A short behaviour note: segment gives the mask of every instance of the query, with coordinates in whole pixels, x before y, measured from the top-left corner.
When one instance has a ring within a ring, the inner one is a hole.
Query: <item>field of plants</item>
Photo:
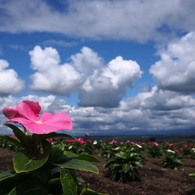
[[[81,138],[62,137],[48,138],[46,142],[50,143],[56,152],[62,151],[63,155],[68,158],[72,158],[81,162],[85,160],[93,164],[94,167],[89,164],[81,167],[77,164],[67,167],[78,181],[82,183],[82,186],[92,190],[82,194],[99,194],[121,195],[146,194],[150,195],[157,194],[162,195],[167,194],[172,195],[187,194],[191,195],[195,193],[195,144],[193,141],[167,142],[156,142],[155,138],[145,141],[141,140],[135,141],[128,140],[122,141],[115,139],[94,140],[87,134]],[[18,138],[14,135],[12,136],[1,136],[0,143],[0,170],[2,175],[7,170],[21,169],[14,165],[13,167],[12,159],[21,146],[17,144],[14,144],[13,140]],[[5,176],[0,178],[0,188],[5,184],[3,179],[7,178],[7,181],[10,181],[10,174],[9,177]],[[69,194],[81,194],[83,192],[77,193],[73,189],[66,193]],[[62,193],[52,190],[52,194],[60,194]],[[75,188],[74,184],[70,184],[68,188]],[[25,171],[18,171],[19,174],[24,174]],[[5,193],[0,190],[0,195],[4,195]],[[58,158],[57,154],[54,158]],[[57,163],[60,167],[60,162]]]

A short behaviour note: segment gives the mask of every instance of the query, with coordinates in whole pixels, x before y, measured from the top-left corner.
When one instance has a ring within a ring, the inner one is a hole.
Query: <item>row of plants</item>
[[[93,154],[97,153],[106,159],[105,167],[109,168],[108,169],[108,177],[112,180],[123,182],[134,180],[139,178],[139,169],[144,167],[144,162],[146,157],[149,156],[154,158],[158,158],[162,167],[173,169],[177,170],[182,167],[182,158],[185,157],[195,159],[195,144],[191,142],[182,142],[174,143],[164,142],[160,144],[154,141],[142,142],[141,141],[135,142],[128,141],[124,142],[120,142],[116,140],[110,140],[104,141],[100,140],[96,141],[90,139],[89,135],[85,135],[84,137],[71,139],[63,139],[58,137],[57,139],[47,139],[52,145],[58,148],[63,151],[67,151],[72,152],[78,155],[89,154]],[[13,148],[14,146],[8,142],[6,142],[8,147]],[[6,146],[4,145],[5,140],[1,140],[2,146]]]
[[[82,153],[85,151],[94,155],[94,151],[98,151],[97,153],[106,159],[105,167],[109,168],[108,169],[108,177],[113,180],[123,182],[131,181],[139,178],[139,169],[144,167],[144,162],[147,157],[151,157],[159,159],[159,161],[162,167],[176,170],[182,168],[183,163],[182,161],[184,157],[187,158],[195,159],[195,143],[188,141],[185,142],[171,143],[168,142],[158,143],[154,141],[141,142],[143,141],[134,142],[128,141],[124,142],[120,142],[116,140],[106,141],[93,141],[89,139],[86,139],[86,135],[84,138],[79,138],[73,142],[69,140],[62,141],[58,143],[66,149],[71,150],[78,153]]]
[[[72,152],[78,154],[94,154],[98,151],[101,156],[107,159],[108,162],[106,164],[107,167],[112,164],[111,161],[116,162],[120,156],[123,160],[126,156],[128,162],[133,161],[139,161],[139,163],[134,163],[140,166],[138,167],[143,167],[144,160],[147,155],[154,158],[159,158],[162,166],[168,168],[177,169],[182,167],[182,158],[187,157],[195,160],[195,143],[188,141],[185,142],[171,143],[168,142],[158,143],[154,141],[141,142],[143,141],[132,142],[128,140],[125,142],[120,142],[116,140],[110,140],[112,141],[106,140],[105,141],[99,140],[91,140],[90,135],[86,135],[80,138],[68,139],[60,138],[59,136],[55,139],[46,139],[49,143],[63,151],[67,151]],[[2,136],[5,138],[3,139],[0,138],[0,147],[6,147],[14,150],[18,150],[18,145],[10,141],[11,138],[15,138],[15,134],[10,136]],[[131,157],[135,160],[130,160]],[[120,164],[125,164],[121,162]]]
[[[45,138],[55,149],[55,154],[57,154],[57,151],[61,151],[61,155],[66,155],[66,157],[73,157],[77,159],[90,158],[91,162],[98,162],[98,159],[93,157],[92,155],[100,155],[105,158],[105,165],[108,169],[108,177],[112,180],[122,182],[127,182],[135,180],[139,178],[139,169],[144,167],[144,162],[148,156],[159,159],[160,163],[163,167],[177,170],[182,167],[182,159],[185,157],[195,159],[195,143],[188,141],[184,142],[172,143],[167,142],[159,143],[153,141],[141,142],[143,141],[132,142],[127,140],[126,142],[120,142],[116,140],[104,140],[106,141],[98,140],[92,140],[89,135],[79,138],[67,137],[57,135]],[[17,139],[14,135],[10,136],[3,136],[0,140],[0,147],[7,147],[14,150],[18,150],[19,146],[10,141],[10,139]],[[94,173],[98,173],[97,172],[85,169],[86,171],[90,171]],[[194,173],[192,173],[188,176],[194,177]],[[190,190],[195,190],[193,186]],[[54,155],[55,160],[58,158]]]

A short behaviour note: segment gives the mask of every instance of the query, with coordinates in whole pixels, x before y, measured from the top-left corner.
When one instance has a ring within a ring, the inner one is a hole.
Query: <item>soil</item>
[[[188,178],[188,174],[195,171],[195,160],[188,158],[187,157],[183,159],[183,167],[178,170],[172,170],[167,168],[163,168],[160,164],[158,159],[147,157],[145,161],[144,168],[140,169],[139,173],[140,177],[138,181],[133,181],[126,183],[115,182],[106,177],[107,173],[107,169],[104,166],[105,160],[100,156],[98,156],[100,163],[93,163],[98,167],[101,172],[97,175],[92,173],[81,171],[80,170],[79,175],[86,181],[88,186],[95,191],[112,195],[185,195],[185,191],[186,189],[195,185],[195,180]],[[4,148],[0,148],[0,171],[3,171],[13,169],[12,159],[14,152]]]

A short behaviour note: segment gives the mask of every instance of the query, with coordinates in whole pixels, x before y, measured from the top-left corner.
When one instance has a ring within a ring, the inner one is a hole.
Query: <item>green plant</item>
[[[15,136],[4,135],[0,135],[0,147],[5,148],[7,148],[15,151],[18,150],[19,150],[20,146],[19,146],[12,141],[12,140],[16,139]]]
[[[190,158],[195,159],[195,147],[191,149],[191,153]]]
[[[172,169],[176,170],[182,166],[182,162],[181,157],[178,153],[180,153],[176,150],[177,151],[167,150],[165,153],[164,157],[160,160],[162,161],[160,162],[163,167]]]
[[[27,193],[46,195],[47,194],[68,194],[66,195],[75,194],[86,194],[90,190],[84,187],[84,183],[80,183],[73,170],[82,170],[87,171],[98,174],[98,169],[90,162],[97,162],[98,160],[92,156],[87,154],[83,155],[78,155],[74,153],[64,151],[60,149],[56,146],[53,146],[46,140],[47,138],[64,137],[69,135],[63,134],[52,133],[40,136],[35,134],[31,135],[22,133],[18,128],[12,125],[6,125],[12,128],[17,137],[14,142],[21,146],[21,150],[17,152],[13,159],[13,163],[15,172],[6,172],[0,173],[0,188],[1,190],[0,195],[3,195],[9,193],[10,195],[15,194],[21,195]],[[55,189],[59,189],[56,191]]]
[[[67,115],[60,113],[53,115],[49,113],[43,113],[41,118],[37,117],[40,110],[38,103],[28,101],[24,101],[16,107],[9,107],[4,109],[3,113],[8,117],[9,121],[21,123],[24,128],[24,132],[14,125],[10,124],[6,124],[7,127],[11,128],[16,138],[10,137],[9,141],[20,148],[16,153],[13,159],[13,165],[14,171],[8,171],[0,173],[0,195],[55,195],[78,195],[97,194],[101,194],[86,187],[84,181],[75,174],[75,170],[81,170],[91,172],[96,174],[100,173],[98,169],[92,162],[98,162],[98,159],[88,154],[81,154],[81,155],[62,150],[56,145],[51,144],[47,139],[64,138],[68,137],[72,139],[74,138],[66,134],[54,133],[60,128],[71,128],[71,122]]]
[[[195,195],[195,186],[193,186],[191,187],[186,190],[186,194],[189,195]],[[195,179],[195,172],[191,173],[187,176],[193,179]]]
[[[149,142],[147,146],[146,145],[146,150],[150,156],[154,158],[158,158],[161,157],[162,153],[162,152],[161,148],[157,142]]]
[[[137,153],[129,151],[119,151],[112,157],[111,158],[106,160],[105,167],[108,167],[108,177],[112,180],[123,182],[126,183],[124,182],[135,180],[139,178],[139,174],[138,170],[139,168],[143,168],[143,159],[144,159],[141,153]]]
[[[120,147],[107,143],[103,143],[105,144],[102,144],[101,152],[101,156],[103,156],[105,158],[110,158],[114,156],[116,152],[119,152],[117,151],[121,148]]]

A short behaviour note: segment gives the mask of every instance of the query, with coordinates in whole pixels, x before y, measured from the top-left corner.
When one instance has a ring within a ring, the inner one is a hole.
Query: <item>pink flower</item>
[[[72,129],[72,122],[69,116],[65,113],[61,113],[53,114],[45,112],[40,115],[41,108],[38,102],[28,101],[30,100],[25,100],[20,103],[15,107],[11,107],[11,106],[3,108],[2,112],[9,120],[6,122],[10,122],[19,123],[25,127],[26,129],[32,133],[39,134],[46,134],[57,131],[58,130],[68,129]]]
[[[79,138],[76,140],[80,143],[84,143],[86,142],[82,139],[84,138]]]
[[[113,139],[113,140],[109,142],[109,144],[113,144],[117,143],[117,141]]]
[[[128,141],[129,144],[134,145],[135,145],[135,142],[131,141]]]
[[[83,140],[83,138],[77,138],[79,139],[67,140],[65,141],[68,142],[73,142],[82,143],[83,144],[84,143],[91,142],[91,140]]]
[[[186,148],[190,147],[187,145],[182,146],[185,148]]]
[[[53,142],[53,139],[52,138],[48,138],[47,141],[51,143]]]
[[[151,142],[150,144],[155,146],[159,146],[160,145],[156,142]]]
[[[181,152],[177,149],[175,149],[173,150],[177,153]]]
[[[74,140],[64,140],[67,142],[71,143],[72,142],[77,142]]]

